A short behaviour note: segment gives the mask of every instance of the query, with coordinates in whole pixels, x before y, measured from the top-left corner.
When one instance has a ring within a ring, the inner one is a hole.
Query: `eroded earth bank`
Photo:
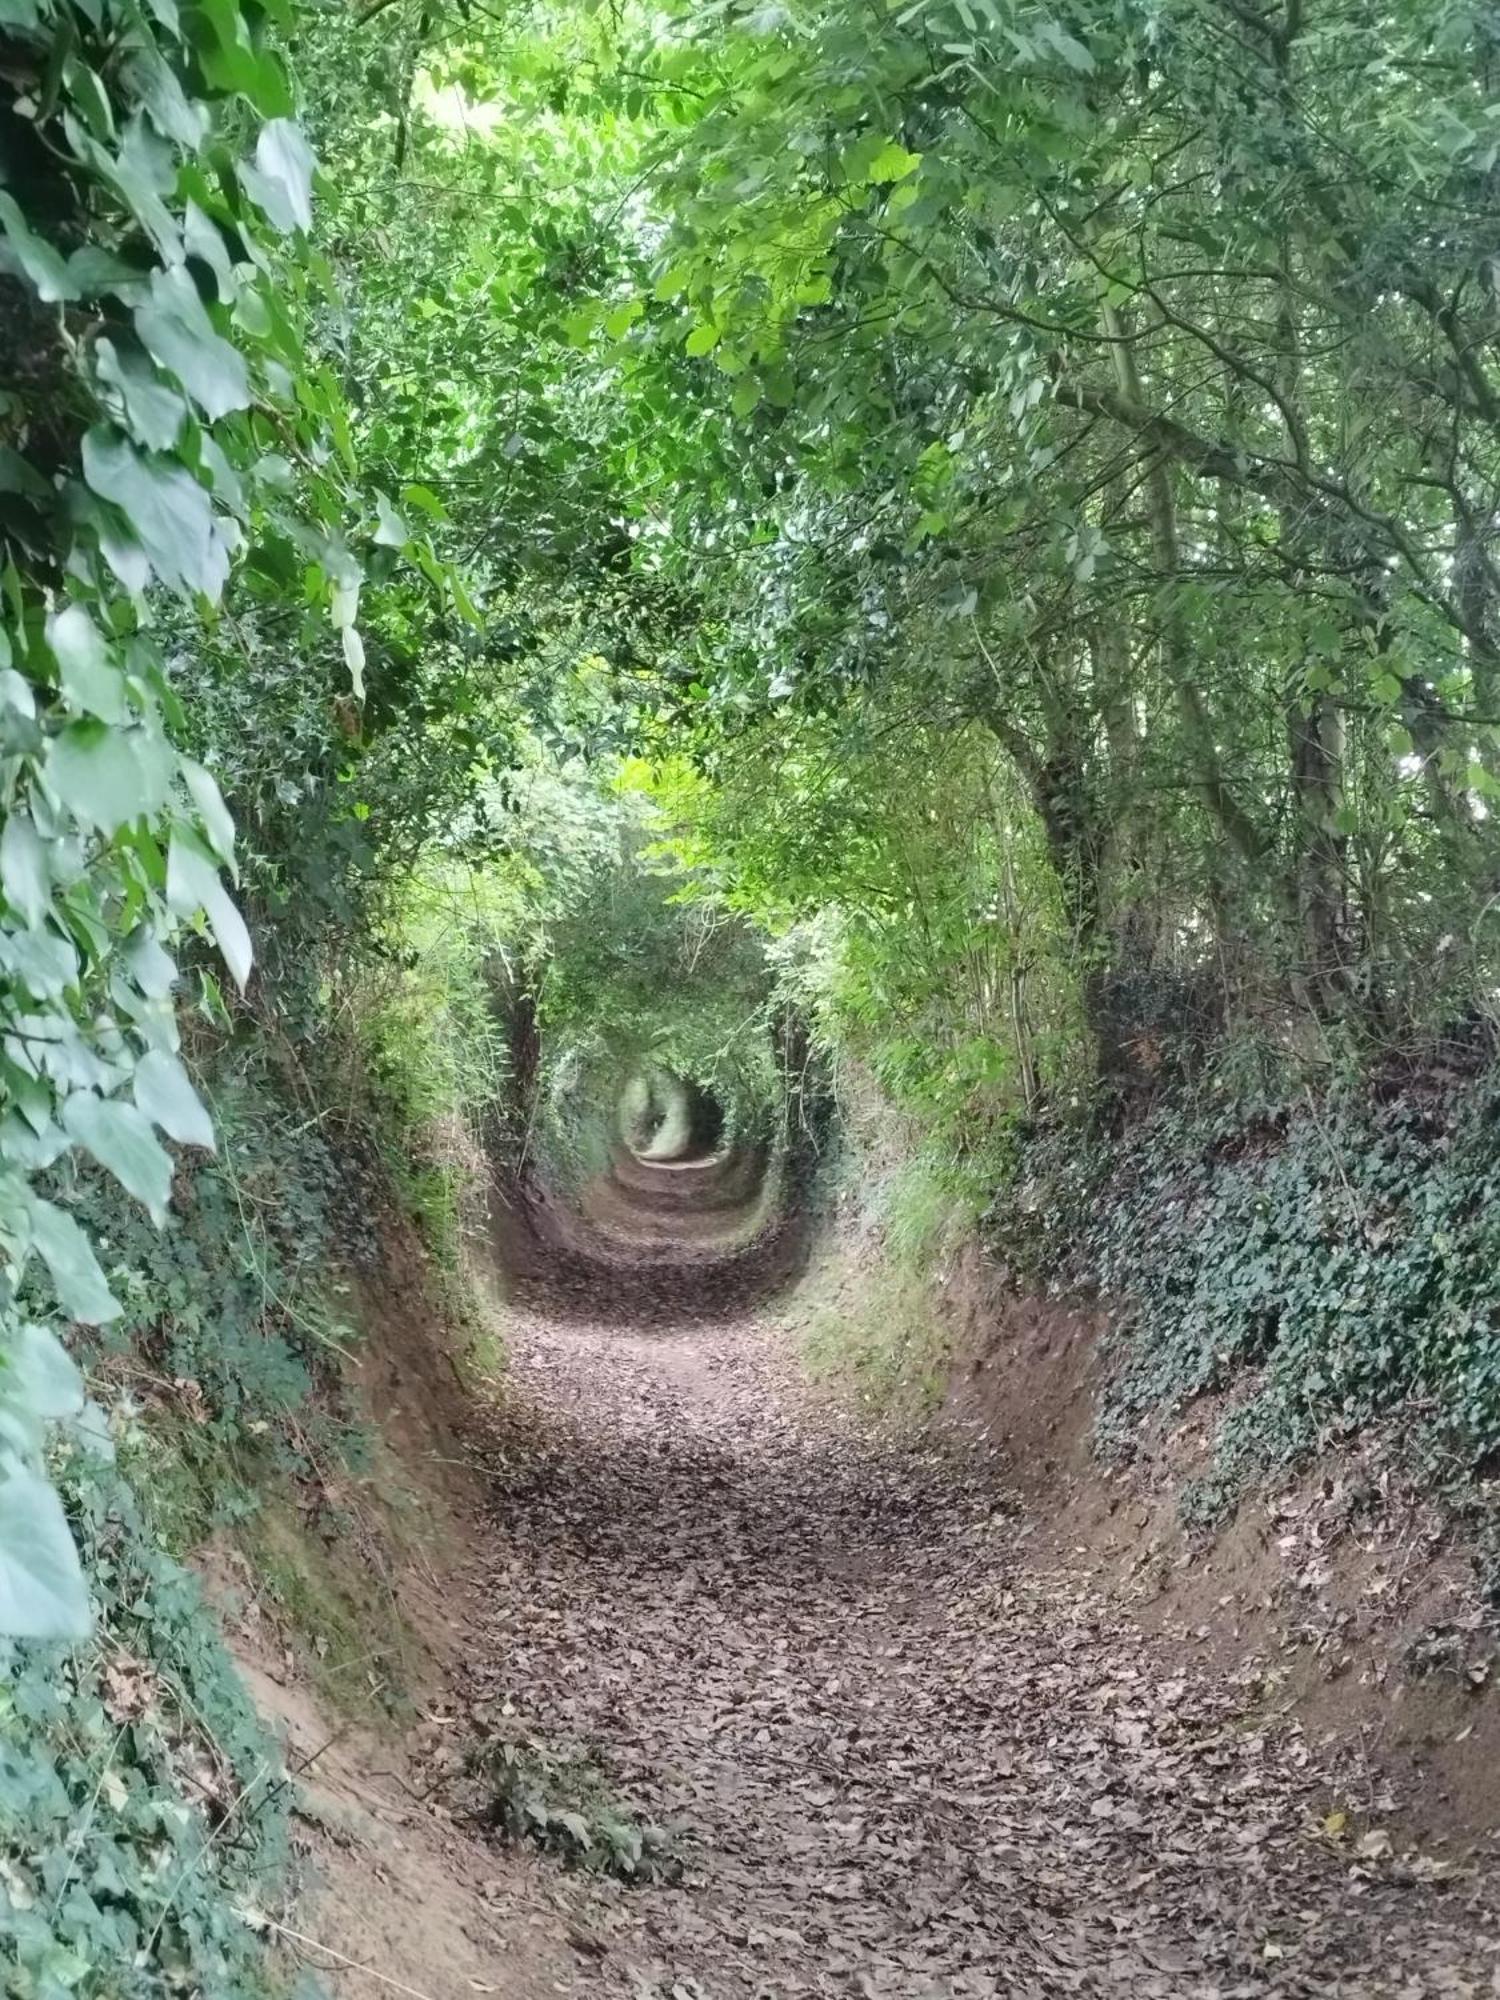
[[[463,1607],[445,1592],[454,1678],[428,1705],[411,1761],[374,1778],[333,1754],[319,1771],[347,1809],[341,1846],[318,1833],[327,1901],[307,1919],[341,1956],[305,1952],[340,1994],[388,1993],[391,1981],[435,2000],[466,1993],[623,1995],[645,2000],[781,2000],[781,1996],[1241,1995],[1458,1996],[1500,1991],[1494,1872],[1484,1855],[1408,1844],[1331,1778],[1297,1722],[1253,1675],[1186,1670],[1057,1561],[1007,1489],[1007,1466],[958,1441],[904,1445],[877,1436],[805,1388],[789,1348],[796,1296],[740,1309],[717,1286],[714,1227],[700,1210],[682,1232],[616,1229],[557,1273],[538,1257],[505,1306],[510,1362],[504,1395],[474,1444],[483,1495]],[[691,1309],[682,1260],[704,1271],[713,1305]]]

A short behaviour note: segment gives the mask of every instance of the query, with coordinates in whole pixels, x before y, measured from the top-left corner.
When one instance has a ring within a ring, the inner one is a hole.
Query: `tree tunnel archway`
[[[644,1076],[631,1077],[621,1094],[620,1127],[626,1145],[642,1160],[665,1164],[709,1160],[719,1151],[725,1140],[726,1120],[724,1108],[714,1091],[698,1079],[655,1068]]]

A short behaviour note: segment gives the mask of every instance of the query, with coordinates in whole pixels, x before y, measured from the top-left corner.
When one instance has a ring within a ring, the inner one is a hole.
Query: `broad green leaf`
[[[365,694],[365,651],[361,634],[352,626],[345,626],[340,634],[344,658],[350,674],[351,684],[356,699],[363,701]]]
[[[402,487],[402,498],[407,504],[428,514],[431,518],[443,522],[449,518],[440,497],[428,487],[417,482]]]
[[[53,1423],[81,1412],[85,1399],[83,1376],[54,1331],[30,1321],[8,1330],[0,1354],[0,1400],[17,1397],[33,1415]]]
[[[1042,24],[1039,32],[1043,40],[1055,50],[1072,69],[1080,73],[1091,73],[1095,67],[1094,59],[1089,50],[1057,20],[1050,20]]]
[[[123,959],[131,977],[146,997],[161,1000],[170,995],[178,977],[176,966],[171,956],[149,930],[143,929],[136,932],[124,948]]]
[[[148,563],[165,582],[217,600],[227,579],[229,566],[227,548],[215,522],[209,496],[182,464],[141,453],[115,430],[96,426],[85,435],[82,449],[85,478],[94,492],[121,509]]]
[[[223,34],[219,47],[199,47],[199,61],[206,80],[217,91],[241,95],[262,115],[272,118],[289,118],[295,107],[285,72],[270,51],[253,48],[245,37],[237,4],[233,8],[238,34]]]
[[[317,160],[296,122],[284,117],[270,119],[262,128],[257,141],[254,164],[241,164],[240,177],[249,195],[283,234],[312,227],[311,186]]]
[[[110,834],[143,815],[157,811],[167,796],[142,731],[121,729],[94,719],[71,724],[51,742],[43,773],[50,788],[82,823]]]
[[[33,1195],[26,1206],[32,1243],[48,1269],[60,1306],[71,1318],[85,1324],[101,1324],[118,1317],[122,1309],[110,1291],[86,1234],[73,1216],[52,1203]]]
[[[0,1634],[34,1640],[84,1640],[93,1629],[88,1598],[79,1561],[58,1495],[46,1481],[28,1472],[14,1472],[0,1480]]]
[[[171,1188],[172,1160],[154,1136],[149,1121],[134,1104],[88,1092],[74,1092],[63,1104],[62,1123],[66,1132],[143,1204],[158,1223],[164,1220]]]
[[[13,809],[6,818],[0,837],[0,886],[7,902],[29,925],[38,926],[45,922],[51,905],[51,886],[48,848],[42,840],[30,815],[19,809]]]
[[[234,823],[216,780],[208,770],[194,759],[184,757],[179,760],[181,770],[210,845],[221,862],[233,869],[235,832]]]
[[[144,1115],[179,1143],[214,1150],[215,1140],[212,1121],[180,1060],[160,1050],[150,1050],[137,1065],[132,1086],[135,1102]]]
[[[75,950],[67,940],[53,931],[31,930],[0,937],[0,956],[29,992],[38,1000],[56,1001],[79,982],[79,962]]]
[[[70,275],[65,257],[50,244],[32,232],[15,198],[8,192],[0,189],[0,220],[16,263],[43,303],[51,304],[76,299],[79,295],[76,280]]]
[[[234,267],[223,237],[218,227],[195,202],[190,200],[186,205],[184,216],[184,248],[189,257],[197,257],[214,272],[221,302],[230,303],[235,293]]]
[[[176,446],[189,412],[185,398],[158,377],[148,360],[137,352],[121,353],[109,339],[101,337],[94,348],[99,379],[117,392],[122,402],[126,425],[137,442],[151,450],[170,451]]]
[[[903,180],[920,166],[922,155],[909,151],[898,143],[893,141],[881,147],[865,169],[864,178],[870,184],[890,184]]]
[[[242,916],[223,886],[213,854],[198,836],[181,828],[173,834],[168,852],[167,895],[169,906],[180,915],[189,916],[204,911],[222,955],[239,988],[244,989],[254,961],[250,938]]]
[[[247,366],[242,355],[215,330],[186,266],[178,265],[152,274],[150,301],[136,310],[135,325],[143,345],[158,363],[172,373],[212,421],[247,406],[251,400]]]
[[[74,708],[89,713],[107,723],[122,723],[129,715],[123,676],[111,660],[105,640],[86,610],[75,604],[66,607],[48,619],[47,640],[58,666],[61,685]]]
[[[375,544],[400,549],[405,548],[412,538],[408,525],[385,493],[377,489],[375,495],[378,523],[374,536]]]
[[[108,95],[97,73],[88,65],[74,57],[65,64],[64,74],[68,95],[78,107],[96,137],[107,144],[115,138],[113,115]]]
[[[186,95],[175,72],[154,49],[140,48],[128,55],[123,66],[124,75],[163,137],[173,141],[189,154],[197,152],[207,136],[210,123],[207,107]]]

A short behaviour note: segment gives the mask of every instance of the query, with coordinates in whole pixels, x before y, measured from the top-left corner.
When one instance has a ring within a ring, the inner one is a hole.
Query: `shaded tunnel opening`
[[[631,1078],[622,1094],[620,1124],[626,1145],[641,1160],[664,1164],[704,1161],[716,1155],[724,1143],[727,1116],[715,1093],[696,1079],[665,1072],[655,1072],[646,1077]]]

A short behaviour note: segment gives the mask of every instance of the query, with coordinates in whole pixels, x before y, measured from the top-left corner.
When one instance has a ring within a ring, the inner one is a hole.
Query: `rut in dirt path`
[[[1490,1877],[1395,1855],[1358,1825],[1337,1845],[1317,1830],[1333,1804],[1295,1728],[1256,1720],[1255,1689],[1161,1675],[1144,1643],[1068,1581],[1029,1563],[1027,1530],[982,1465],[882,1444],[804,1398],[769,1321],[665,1326],[650,1333],[548,1314],[542,1297],[512,1326],[513,1377],[493,1455],[496,1515],[479,1591],[489,1611],[470,1693],[479,1709],[513,1712],[543,1742],[592,1750],[621,1795],[686,1839],[686,1881],[635,1888],[559,1869],[553,1893],[569,1918],[578,1970],[557,1991],[656,2000],[788,2000],[801,1995],[966,1996],[1450,1996],[1500,1993],[1500,1932]]]

